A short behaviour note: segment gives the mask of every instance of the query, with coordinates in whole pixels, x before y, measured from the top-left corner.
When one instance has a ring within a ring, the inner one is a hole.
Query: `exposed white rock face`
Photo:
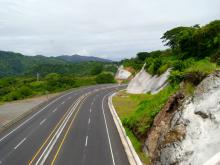
[[[116,72],[115,78],[120,80],[124,80],[128,79],[131,75],[132,74],[128,71],[124,69],[123,65],[121,65],[118,69],[117,74]]]
[[[220,152],[219,152],[216,154],[203,164],[204,165],[219,165],[220,163]]]
[[[165,147],[160,151],[160,160],[158,164],[173,164],[177,163],[181,165],[188,165],[190,164],[195,165],[210,164],[211,161],[213,165],[220,163],[220,111],[220,72],[211,75],[204,80],[202,82],[197,88],[195,94],[191,99],[186,101],[183,105],[182,110],[175,115],[172,121],[173,125],[185,124],[186,128],[185,137],[182,141],[178,141],[171,143]]]
[[[128,93],[137,94],[145,93],[150,92],[153,94],[157,93],[164,88],[167,84],[167,80],[170,74],[170,70],[172,69],[168,69],[166,72],[159,76],[155,75],[156,76],[152,76],[144,70],[145,66],[146,65],[144,65],[139,73],[137,73],[135,77],[132,79],[128,85],[127,90]]]

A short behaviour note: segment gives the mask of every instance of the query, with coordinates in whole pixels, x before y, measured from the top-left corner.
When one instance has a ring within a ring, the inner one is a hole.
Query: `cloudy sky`
[[[90,55],[112,59],[128,58],[134,56],[137,52],[144,51],[149,51],[159,49],[165,49],[162,44],[160,38],[165,31],[176,26],[190,26],[195,24],[199,24],[203,25],[215,19],[220,19],[220,0],[0,0],[0,49],[3,50],[19,52],[30,55],[42,54],[48,56],[55,56],[65,54],[71,55],[77,53],[83,55]]]

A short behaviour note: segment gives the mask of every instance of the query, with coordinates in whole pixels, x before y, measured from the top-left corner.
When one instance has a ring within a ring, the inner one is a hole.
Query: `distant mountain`
[[[102,66],[103,69],[107,71],[115,71],[115,65],[111,63],[110,62],[109,64],[110,60],[100,59],[102,58],[90,57],[86,57],[77,55],[71,56],[48,57],[42,56],[43,55],[31,56],[26,56],[22,54],[18,53],[2,51],[0,51],[0,77],[8,76],[21,75],[33,75],[37,73],[40,73],[41,75],[45,75],[49,73],[71,74],[80,75],[90,75],[92,71],[94,68]]]
[[[56,58],[71,62],[86,62],[91,61],[106,62],[112,62],[112,61],[107,59],[91,56],[83,56],[75,54],[75,55],[70,56],[68,55],[64,55],[56,57]]]

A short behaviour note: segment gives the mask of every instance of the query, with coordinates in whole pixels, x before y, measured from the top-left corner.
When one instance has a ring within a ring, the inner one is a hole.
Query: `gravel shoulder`
[[[60,94],[61,93],[53,93],[55,94],[50,94],[47,96],[40,96],[32,98],[30,98],[22,100],[14,101],[5,103],[1,105],[0,106],[0,128],[7,124],[13,120],[14,120],[23,114],[29,111],[33,108],[42,103]]]

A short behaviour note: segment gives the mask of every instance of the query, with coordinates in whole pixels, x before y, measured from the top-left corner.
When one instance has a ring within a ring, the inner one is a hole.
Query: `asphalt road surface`
[[[111,84],[113,85],[101,85],[78,89],[67,93],[51,101],[27,116],[11,127],[0,134],[0,164],[15,165],[36,164],[81,165],[125,165],[129,164],[128,160],[109,109],[107,100],[109,95],[115,91],[124,88],[124,86],[119,86]]]

